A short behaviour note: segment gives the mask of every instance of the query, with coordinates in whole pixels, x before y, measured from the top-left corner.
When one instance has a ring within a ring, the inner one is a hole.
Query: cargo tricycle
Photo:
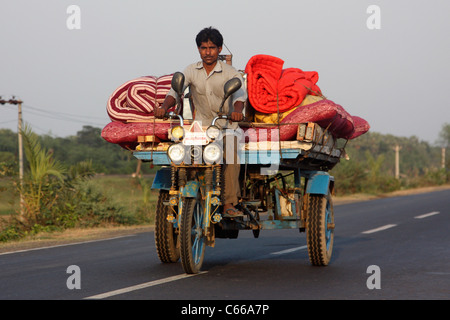
[[[306,232],[307,247],[310,263],[315,266],[324,266],[329,264],[332,254],[335,224],[332,197],[335,179],[327,172],[345,155],[344,147],[338,147],[336,140],[327,130],[314,123],[298,123],[297,139],[293,141],[279,141],[272,132],[280,128],[272,126],[266,130],[272,130],[271,141],[253,141],[248,137],[254,128],[252,123],[245,122],[239,123],[244,132],[239,144],[240,178],[241,196],[237,208],[245,215],[231,218],[224,215],[222,193],[226,187],[223,177],[223,160],[221,140],[225,132],[216,124],[216,119],[228,119],[226,114],[219,113],[210,126],[203,128],[196,121],[183,119],[180,111],[166,114],[172,125],[169,131],[170,142],[143,141],[134,153],[135,157],[143,161],[152,161],[154,165],[161,166],[154,179],[152,188],[159,190],[155,222],[155,240],[158,257],[163,263],[173,263],[180,260],[184,271],[189,274],[201,272],[206,246],[214,247],[216,238],[236,239],[242,230],[251,230],[256,239],[262,230],[277,229],[297,229],[301,232]],[[239,79],[232,79],[224,85],[224,101],[242,85]],[[181,97],[183,85],[183,75],[177,72],[172,79],[172,87]],[[259,125],[258,130],[265,129]]]

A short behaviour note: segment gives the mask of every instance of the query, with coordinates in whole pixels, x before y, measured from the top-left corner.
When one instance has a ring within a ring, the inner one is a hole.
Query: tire
[[[161,262],[166,263],[174,263],[178,261],[180,257],[180,251],[178,247],[177,249],[178,234],[177,230],[173,226],[173,224],[167,221],[167,215],[170,209],[168,205],[164,205],[164,201],[167,201],[169,198],[169,192],[165,190],[160,190],[158,199],[157,203],[155,223],[155,242],[158,256]]]
[[[330,193],[327,195],[309,195],[307,225],[307,243],[309,258],[312,265],[317,266],[324,266],[328,265],[331,259],[334,239],[334,212]]]
[[[200,199],[190,198],[183,198],[183,208],[181,217],[180,234],[180,245],[181,261],[184,271],[189,274],[195,274],[199,272],[203,263],[206,244],[206,238],[202,229],[204,205]]]

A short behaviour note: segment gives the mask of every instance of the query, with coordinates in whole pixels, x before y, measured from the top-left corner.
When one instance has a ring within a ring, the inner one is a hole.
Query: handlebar
[[[224,114],[220,114],[214,118],[211,124],[211,125],[215,125],[216,120],[221,119],[231,120],[231,117],[228,115]]]
[[[174,113],[176,112],[170,111],[172,112],[167,112],[164,114],[164,118],[173,118],[178,117],[180,121],[180,125],[183,126],[184,124],[183,119],[181,115]],[[215,122],[219,119],[223,119],[232,121],[230,115],[222,114],[218,114],[212,121],[211,125],[215,125]]]
[[[182,116],[173,112],[173,111],[169,112],[164,114],[164,118],[171,118],[178,117],[180,121],[180,126],[183,126],[184,124]]]

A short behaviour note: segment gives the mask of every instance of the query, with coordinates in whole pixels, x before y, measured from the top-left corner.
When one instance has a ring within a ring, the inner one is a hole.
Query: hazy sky
[[[319,85],[325,96],[344,107],[350,114],[362,117],[369,121],[372,131],[409,137],[413,135],[434,144],[444,123],[450,123],[449,93],[450,83],[450,1],[446,0],[340,0],[319,0],[313,1],[291,0],[169,0],[165,1],[139,0],[39,0],[0,0],[0,95],[7,100],[13,95],[23,100],[23,118],[39,134],[47,133],[63,137],[76,134],[85,124],[103,128],[110,121],[106,112],[106,103],[112,92],[123,83],[143,75],[159,76],[183,70],[186,65],[199,60],[194,38],[203,27],[214,26],[220,30],[227,46],[233,54],[233,65],[242,70],[253,55],[266,54],[277,56],[285,61],[284,67],[294,67],[319,73]],[[0,128],[17,129],[17,106],[0,105]],[[79,29],[68,29],[67,21],[74,22],[72,12],[66,13],[70,5],[77,5],[80,10]],[[374,11],[366,12],[371,5],[379,6],[379,21]],[[379,22],[380,29],[372,29],[367,26],[368,19],[371,24]]]

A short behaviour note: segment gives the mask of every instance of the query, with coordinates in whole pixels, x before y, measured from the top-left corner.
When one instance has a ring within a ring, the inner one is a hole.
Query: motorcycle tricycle
[[[223,211],[223,191],[226,186],[223,176],[224,168],[222,141],[226,132],[215,123],[219,119],[228,119],[227,115],[220,112],[209,127],[203,128],[197,121],[186,121],[178,111],[167,115],[173,125],[169,131],[170,142],[142,144],[134,154],[135,158],[145,161],[152,161],[154,165],[162,166],[155,176],[152,188],[159,190],[155,222],[155,240],[158,257],[163,263],[173,263],[180,260],[184,271],[189,274],[201,272],[206,246],[214,247],[216,238],[237,239],[240,230],[251,230],[256,239],[262,230],[295,228],[305,233],[310,263],[316,266],[328,265],[332,254],[335,224],[332,198],[334,179],[328,172],[344,154],[344,148],[338,148],[332,136],[323,128],[314,123],[298,124],[297,141],[275,141],[271,132],[272,141],[253,141],[247,137],[253,128],[248,122],[239,124],[245,129],[238,149],[241,166],[240,179],[241,196],[237,208],[245,215],[238,217],[227,217]],[[224,85],[224,101],[241,87],[240,79],[232,79]],[[172,87],[181,97],[183,88],[184,76],[177,72],[172,78]],[[272,131],[279,129],[271,127]]]

